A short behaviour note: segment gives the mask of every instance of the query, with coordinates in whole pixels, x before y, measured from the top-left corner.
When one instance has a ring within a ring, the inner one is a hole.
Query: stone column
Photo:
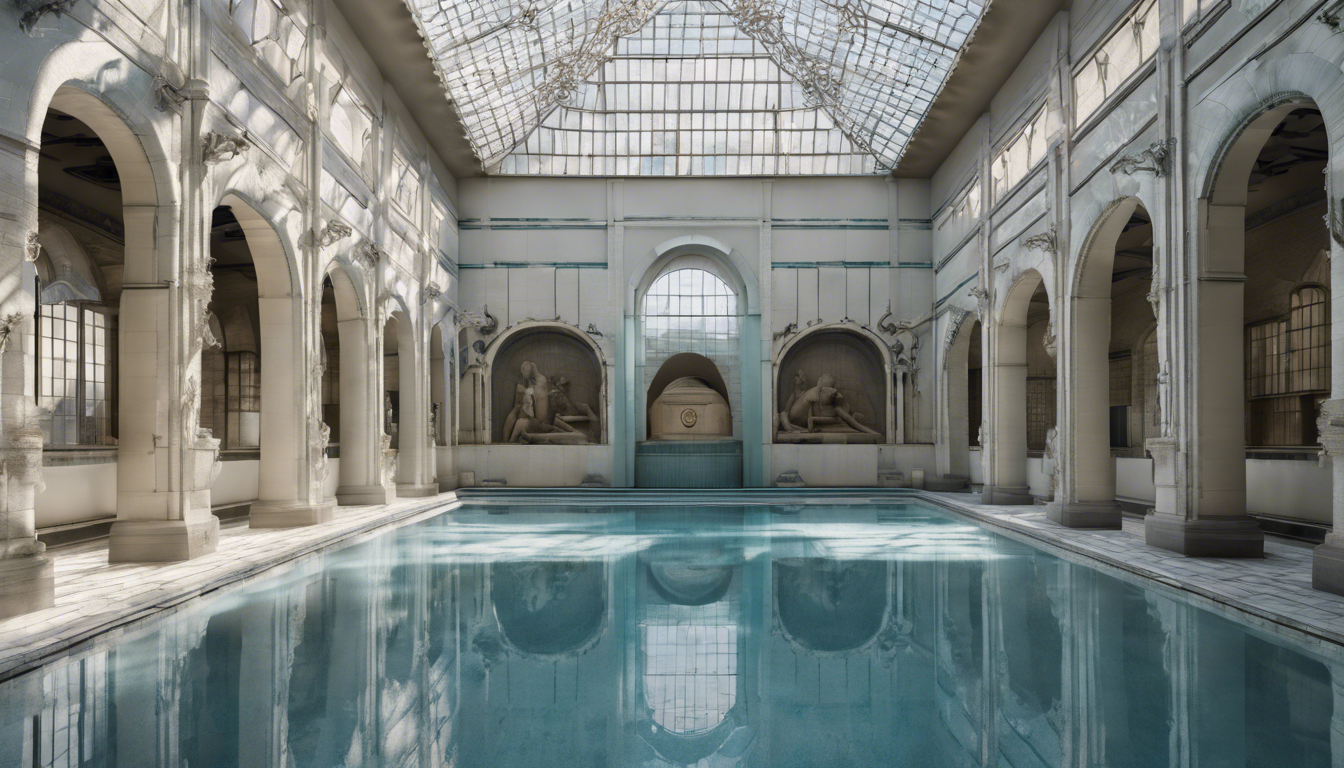
[[[258,499],[251,507],[250,524],[252,528],[288,527],[326,522],[332,518],[336,500],[314,499],[307,481],[313,469],[308,444],[313,441],[308,428],[309,421],[308,394],[312,388],[309,378],[320,371],[304,367],[305,355],[295,314],[301,300],[296,297],[263,297],[259,297],[259,320],[262,351],[261,368],[261,452]]]
[[[425,309],[422,305],[418,318],[413,319],[398,317],[399,347],[398,363],[400,367],[399,386],[400,411],[399,416],[398,466],[396,492],[398,497],[417,497],[437,495],[438,491],[433,458],[433,447],[430,439],[428,411],[429,399],[429,376],[426,351],[428,334],[425,324]],[[403,332],[402,323],[410,324],[410,333]]]
[[[1109,347],[1111,320],[1111,298],[1074,296],[1069,304],[1067,340],[1068,377],[1061,401],[1067,411],[1059,421],[1066,427],[1056,461],[1063,465],[1057,473],[1056,498],[1047,511],[1049,519],[1067,527],[1117,529],[1121,528],[1121,512],[1115,500],[1115,464],[1110,452],[1110,378]]]
[[[1313,588],[1344,595],[1344,232],[1341,223],[1343,202],[1331,192],[1328,222],[1331,232],[1331,287],[1332,310],[1331,349],[1332,397],[1322,404],[1317,424],[1320,442],[1331,465],[1333,485],[1332,504],[1333,531],[1327,535],[1325,542],[1314,550],[1313,567]],[[1336,755],[1337,764],[1344,764],[1344,755]],[[1340,187],[1330,182],[1327,186],[1333,190]]]
[[[184,560],[215,551],[220,524],[211,511],[210,487],[217,472],[218,440],[198,430],[200,359],[210,283],[207,261],[209,212],[203,204],[204,166],[200,122],[208,96],[203,81],[189,80],[184,90],[188,97],[180,115],[181,142],[176,155],[187,166],[183,205],[124,205],[125,257],[119,324],[119,431],[117,451],[117,521],[110,530],[109,562],[158,562]]]
[[[380,429],[375,428],[381,409],[381,394],[378,388],[371,388],[370,366],[369,321],[365,316],[338,321],[340,358],[341,446],[340,481],[336,496],[340,505],[360,505],[385,504],[395,499],[395,489],[383,484],[381,473],[382,456],[379,443]]]
[[[36,539],[35,496],[42,490],[41,471],[43,439],[36,412],[32,341],[34,297],[26,288],[23,278],[25,259],[35,258],[37,215],[37,147],[16,148],[6,145],[0,147],[0,177],[22,180],[24,192],[31,198],[17,220],[0,220],[0,275],[14,290],[0,297],[0,455],[4,456],[0,466],[0,619],[52,606],[54,599],[54,584],[51,563],[43,554],[45,546]]]
[[[1244,277],[1215,275],[1197,281],[1197,317],[1191,354],[1194,358],[1196,390],[1191,398],[1197,420],[1192,438],[1194,461],[1190,508],[1185,515],[1176,507],[1158,506],[1145,520],[1145,539],[1148,544],[1189,556],[1208,557],[1263,557],[1263,535],[1257,523],[1246,514],[1244,366],[1243,312]],[[1176,456],[1158,441],[1149,441],[1159,481],[1175,483],[1180,479]],[[1209,226],[1243,226],[1244,212],[1241,206],[1209,207]],[[1159,502],[1164,499],[1164,488],[1159,488]]]
[[[1030,504],[1034,501],[1028,488],[1027,473],[1026,397],[1027,393],[1027,329],[1025,325],[1000,324],[995,332],[993,362],[985,369],[988,373],[989,406],[983,420],[988,426],[983,436],[985,461],[985,482],[981,500],[986,504]]]

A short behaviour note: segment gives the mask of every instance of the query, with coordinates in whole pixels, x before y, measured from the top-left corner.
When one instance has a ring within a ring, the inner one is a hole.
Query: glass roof
[[[473,148],[489,174],[633,176],[880,174],[894,167],[981,17],[987,0],[535,0],[406,0],[419,24],[439,74],[464,123]]]

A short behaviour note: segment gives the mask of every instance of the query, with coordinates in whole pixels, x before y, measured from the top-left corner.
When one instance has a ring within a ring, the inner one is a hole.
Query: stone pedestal
[[[1145,540],[1147,544],[1191,557],[1263,557],[1264,536],[1257,521],[1248,517],[1212,518],[1189,520],[1179,516],[1150,512],[1145,519]]]
[[[280,528],[312,525],[327,522],[333,519],[337,500],[331,499],[317,504],[297,502],[258,501],[251,504],[250,528]]]
[[[1047,518],[1065,527],[1074,528],[1109,529],[1116,530],[1121,528],[1121,510],[1117,503],[1113,502],[1057,502],[1047,505]]]
[[[998,486],[984,485],[981,491],[981,503],[988,505],[1030,505],[1036,502],[1032,495],[1028,486]]]
[[[41,554],[0,559],[0,620],[51,607],[54,603],[54,575],[50,559]]]
[[[1340,595],[1344,595],[1344,534],[1329,533],[1324,543],[1313,549],[1312,588]]]
[[[339,506],[356,506],[381,505],[390,503],[397,498],[397,490],[394,486],[373,485],[371,486],[339,486],[336,492],[336,500]]]
[[[120,520],[112,525],[109,538],[109,563],[138,562],[172,562],[190,559],[216,551],[219,535],[219,521],[211,512],[197,510],[190,513],[186,520],[170,521],[152,521]]]

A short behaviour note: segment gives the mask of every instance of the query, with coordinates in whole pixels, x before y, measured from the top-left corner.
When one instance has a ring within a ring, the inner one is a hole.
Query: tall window
[[[39,304],[37,310],[37,387],[41,426],[46,444],[56,446],[103,445],[112,444],[110,412],[111,400],[107,367],[109,335],[108,316],[98,309],[78,304],[63,303],[50,305]]]
[[[1092,54],[1074,76],[1075,110],[1075,125],[1082,124],[1144,64],[1153,56],[1160,43],[1159,24],[1159,8],[1156,0],[1144,0],[1133,9],[1096,52]]]
[[[306,47],[306,21],[291,8],[273,0],[228,0],[228,12],[256,51],[286,84],[292,83],[302,75],[301,61]]]
[[[259,447],[260,380],[259,357],[254,351],[229,352],[226,357],[226,375],[228,426],[228,448]]]
[[[1330,385],[1329,293],[1323,286],[1310,285],[1297,288],[1291,296],[1289,315],[1248,326],[1246,333],[1247,444],[1254,446],[1312,446],[1317,439],[1315,416],[1319,403],[1328,396]]]
[[[996,204],[1045,159],[1046,152],[1046,111],[1043,106],[1000,152],[994,159],[991,169],[992,192]]]

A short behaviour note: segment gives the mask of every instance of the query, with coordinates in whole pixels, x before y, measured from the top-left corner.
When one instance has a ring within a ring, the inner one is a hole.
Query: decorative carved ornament
[[[1333,241],[1344,248],[1344,198],[1339,199],[1331,201],[1332,205],[1325,215],[1325,223]]]
[[[1146,149],[1136,154],[1120,156],[1109,168],[1110,172],[1114,174],[1132,175],[1138,172],[1151,172],[1157,177],[1165,176],[1169,171],[1176,143],[1175,138],[1169,138],[1153,143]]]
[[[782,330],[773,334],[772,339],[776,341],[794,334],[797,333],[798,329],[797,323],[790,322]]]
[[[586,332],[590,337],[603,337],[603,333],[595,326],[595,324],[590,322],[587,327]]]
[[[341,221],[333,219],[327,222],[323,229],[319,232],[315,238],[316,245],[320,248],[326,248],[347,237],[352,234],[352,229]]]
[[[366,241],[354,249],[351,254],[354,261],[369,271],[374,270],[381,259],[382,253],[375,242],[371,241]]]
[[[72,10],[78,0],[41,0],[37,2],[19,0],[18,5],[23,11],[19,21],[20,28],[26,34],[31,34],[39,21],[48,14],[61,17]]]
[[[948,363],[950,350],[955,342],[965,321],[970,315],[970,311],[957,307],[953,307],[949,310],[951,317],[949,326],[944,340],[943,349],[943,357],[945,368]]]
[[[422,292],[422,305],[428,304],[439,299],[442,295],[441,288],[436,284],[431,282],[425,286]]]
[[[31,263],[36,262],[41,253],[42,247],[38,240],[39,236],[38,230],[32,230],[26,235],[24,257],[25,261]]]
[[[214,165],[230,161],[240,156],[248,150],[251,145],[249,141],[243,137],[231,136],[212,131],[206,134],[203,139],[202,152],[202,160],[207,165]]]
[[[1047,231],[1026,238],[1021,241],[1021,246],[1028,250],[1039,250],[1047,253],[1052,256],[1058,254],[1058,246],[1056,226],[1052,223]]]
[[[12,313],[5,316],[0,322],[0,354],[4,354],[7,350],[11,340],[18,329],[22,324],[25,318],[24,314],[18,313]]]
[[[176,111],[179,106],[186,101],[187,95],[182,89],[173,85],[164,75],[155,75],[151,86],[155,98],[156,108],[160,111]]]
[[[1152,280],[1150,290],[1146,296],[1147,301],[1150,303],[1153,312],[1155,316],[1159,314],[1161,304],[1165,291],[1165,287],[1160,277],[1155,275]]]
[[[1315,18],[1316,21],[1328,27],[1334,32],[1340,32],[1344,25],[1344,2],[1337,2],[1333,6],[1323,9]]]
[[[1048,321],[1042,341],[1045,350],[1051,359],[1055,359],[1057,354],[1057,337],[1053,325],[1053,321]]]

